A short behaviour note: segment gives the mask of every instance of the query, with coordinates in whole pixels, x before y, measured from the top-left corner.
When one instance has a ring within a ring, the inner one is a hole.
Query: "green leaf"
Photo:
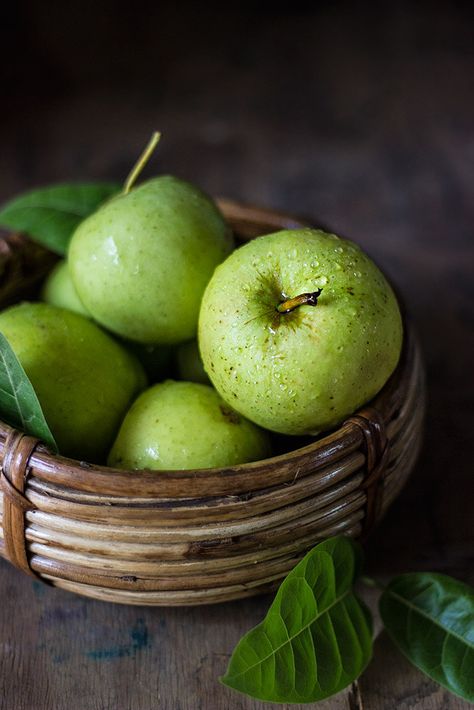
[[[119,185],[106,183],[85,183],[81,184],[63,184],[34,190],[18,197],[9,202],[0,209],[0,226],[24,232],[34,240],[58,254],[64,256],[67,252],[69,241],[75,229],[82,220],[96,210],[102,203],[121,190]]]
[[[370,614],[353,593],[352,588],[357,573],[359,549],[348,537],[335,537],[318,544],[289,574],[281,585],[264,621],[245,635],[235,648],[225,676],[220,680],[226,685],[258,699],[275,702],[298,703],[316,702],[339,692],[359,676],[370,660],[372,651],[372,635]]]
[[[28,434],[39,438],[54,451],[58,450],[51,432],[46,421],[40,404],[33,387],[22,366],[4,335],[0,332],[0,413],[2,418],[12,426],[23,430]]]
[[[395,643],[412,663],[434,680],[452,692],[474,703],[474,589],[463,583],[442,574],[428,573],[411,573],[399,576],[390,582],[380,599],[380,612],[387,631]]]

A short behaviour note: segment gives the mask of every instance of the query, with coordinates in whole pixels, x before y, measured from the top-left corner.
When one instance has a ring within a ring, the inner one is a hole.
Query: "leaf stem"
[[[386,587],[379,581],[370,577],[365,575],[360,575],[359,579],[362,583],[369,587],[378,589],[382,591],[385,591]]]
[[[161,132],[154,131],[147,145],[143,151],[126,179],[122,193],[125,195],[129,193],[133,186],[137,178],[142,171],[149,159],[161,137]]]

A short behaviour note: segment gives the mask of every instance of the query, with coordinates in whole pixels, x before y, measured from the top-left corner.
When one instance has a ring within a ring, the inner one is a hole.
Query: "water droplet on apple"
[[[119,264],[120,258],[117,246],[115,241],[113,237],[109,236],[105,241],[106,250],[108,255],[112,258],[112,262],[115,266]]]
[[[318,284],[321,286],[327,285],[328,281],[327,277],[323,276],[321,276],[318,280]]]
[[[344,251],[343,247],[339,246],[335,248],[334,251],[338,253],[342,253]]]

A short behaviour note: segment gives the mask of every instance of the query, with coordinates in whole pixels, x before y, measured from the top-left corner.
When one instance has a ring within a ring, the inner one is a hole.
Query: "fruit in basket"
[[[113,467],[128,469],[180,469],[222,467],[267,458],[270,454],[269,434],[244,418],[228,406],[210,386],[195,383],[167,380],[148,389],[139,396],[127,414],[108,458],[108,464]]]
[[[6,337],[34,387],[47,422],[62,454],[68,456],[94,462],[103,461],[131,401],[146,384],[145,375],[138,361],[91,321],[75,313],[43,303],[24,303],[8,308],[0,314],[0,330]]]
[[[53,269],[48,276],[42,288],[42,298],[46,303],[78,313],[87,317],[91,317],[80,300],[69,273],[68,266],[66,260],[61,260]],[[152,345],[145,345],[131,341],[119,339],[119,343],[139,360],[147,376],[150,381],[157,381],[165,378],[171,372],[172,350],[170,346]]]
[[[151,345],[178,343],[195,337],[201,297],[215,267],[226,257],[233,247],[231,231],[213,201],[195,186],[171,176],[159,176],[111,199],[80,224],[73,235],[70,245],[68,259],[72,279],[81,300],[94,319],[111,331],[127,339]]]
[[[89,317],[88,313],[80,300],[69,273],[67,262],[64,260],[60,260],[47,277],[42,290],[42,297],[45,302],[51,305],[67,309],[80,314],[84,316]]]
[[[286,434],[314,434],[331,428],[373,397],[383,386],[395,368],[399,358],[402,344],[402,321],[397,302],[392,290],[382,273],[357,245],[318,230],[303,229],[280,232],[257,238],[234,252],[216,270],[203,296],[199,325],[199,344],[206,372],[223,399],[244,416],[268,429]]]

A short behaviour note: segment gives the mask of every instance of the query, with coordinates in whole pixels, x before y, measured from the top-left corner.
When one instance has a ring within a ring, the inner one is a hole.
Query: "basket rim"
[[[398,365],[384,386],[375,397],[352,414],[336,428],[320,435],[314,442],[269,458],[228,467],[172,470],[123,470],[72,459],[51,453],[41,441],[29,459],[29,474],[44,482],[87,493],[133,497],[168,497],[181,499],[220,495],[233,495],[239,492],[259,490],[264,487],[293,481],[296,471],[306,463],[313,468],[334,462],[360,448],[364,440],[362,430],[349,421],[351,416],[363,415],[369,408],[376,411],[384,422],[392,417],[409,384],[412,361],[416,354],[417,344],[410,321],[403,313],[404,333],[402,351]],[[217,198],[217,204],[236,231],[243,227],[243,239],[251,238],[252,234],[268,232],[277,229],[292,229],[312,226],[307,221],[286,213],[267,208],[245,204],[225,198]],[[16,429],[0,420],[0,457],[3,461],[6,439]],[[279,471],[276,478],[268,479],[268,473]]]

